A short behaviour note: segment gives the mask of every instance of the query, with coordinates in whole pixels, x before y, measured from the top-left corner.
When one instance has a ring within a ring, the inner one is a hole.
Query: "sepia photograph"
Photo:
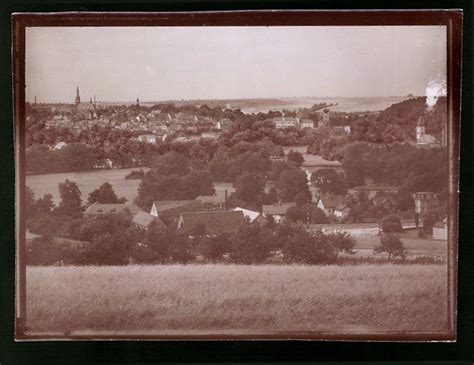
[[[457,160],[459,103],[453,102],[452,58],[448,25],[208,25],[94,26],[92,25],[26,25],[20,38],[22,62],[16,69],[24,83],[16,86],[17,224],[16,339],[165,339],[194,338],[227,339],[272,339],[455,340],[457,231]]]

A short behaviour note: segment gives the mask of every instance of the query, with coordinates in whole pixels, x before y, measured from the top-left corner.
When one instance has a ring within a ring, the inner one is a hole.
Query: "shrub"
[[[388,259],[394,258],[398,256],[405,260],[407,253],[408,255],[408,250],[404,246],[398,235],[391,233],[385,233],[380,237],[381,245],[375,247],[374,252],[376,254],[385,252],[388,253]]]
[[[59,219],[51,215],[37,215],[36,217],[28,220],[26,225],[30,232],[41,235],[55,235],[56,233],[61,227],[65,223],[64,219]]]
[[[381,222],[381,227],[383,232],[386,233],[402,232],[403,228],[399,218],[395,215],[391,215],[383,218]]]
[[[345,232],[335,232],[337,233],[332,233],[327,235],[329,240],[335,248],[336,249],[338,254],[342,252],[345,252],[350,254],[354,254],[354,250],[353,250],[356,242],[355,240],[349,233]]]
[[[306,231],[302,225],[287,224],[280,225],[277,231],[277,244],[283,253],[284,261],[292,263],[319,264],[333,262],[337,256],[337,250],[329,237],[323,233],[319,232],[312,234]]]
[[[198,244],[198,253],[206,259],[211,261],[215,261],[222,258],[224,254],[229,253],[231,249],[231,241],[228,235],[222,234],[215,235],[217,236],[203,237]]]
[[[234,262],[248,264],[260,263],[270,256],[272,251],[274,248],[274,238],[272,232],[264,226],[258,225],[242,225],[236,233],[232,235],[231,242],[230,258]]]
[[[85,255],[85,260],[87,264],[104,265],[127,265],[133,245],[121,234],[112,235],[108,233],[104,233],[95,237],[87,248]]]
[[[28,265],[45,265],[66,264],[76,264],[81,263],[82,255],[82,248],[74,246],[71,243],[52,238],[51,236],[47,235],[35,238],[30,241],[27,241],[26,249],[26,261]]]

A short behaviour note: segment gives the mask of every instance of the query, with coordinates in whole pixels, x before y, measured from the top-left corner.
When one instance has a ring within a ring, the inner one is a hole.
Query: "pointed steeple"
[[[80,104],[81,100],[80,102],[79,88],[77,84],[76,94],[75,101],[75,105],[76,105]]]

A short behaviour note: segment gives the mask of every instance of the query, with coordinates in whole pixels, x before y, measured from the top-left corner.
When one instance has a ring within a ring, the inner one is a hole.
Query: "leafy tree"
[[[271,168],[269,176],[269,180],[276,181],[279,179],[281,174],[285,171],[293,170],[297,170],[297,169],[293,163],[285,161],[273,161],[271,165]]]
[[[272,251],[274,248],[274,241],[272,232],[262,225],[242,225],[239,229],[232,237],[232,242],[230,256],[233,262],[247,264],[253,264],[260,263],[270,256]]]
[[[388,254],[388,259],[395,258],[399,256],[404,260],[409,252],[404,246],[398,235],[393,233],[386,233],[380,236],[380,240],[381,244],[374,249],[374,253],[379,254],[384,252]]]
[[[282,200],[287,202],[294,201],[304,204],[311,200],[311,194],[308,186],[306,174],[301,170],[289,170],[281,173],[280,177],[276,183],[276,186],[279,191]]]
[[[234,186],[236,190],[235,193],[232,194],[234,198],[238,199],[248,204],[255,205],[261,207],[265,192],[265,181],[260,175],[253,173],[247,172],[237,177]]]
[[[106,182],[89,194],[88,201],[89,204],[99,203],[104,204],[110,204],[123,203],[127,200],[123,197],[119,199],[115,193],[111,184]]]
[[[152,222],[148,227],[145,238],[145,243],[154,253],[155,261],[160,263],[164,263],[169,257],[170,253],[170,247],[176,244],[176,232],[170,228],[161,226],[156,223],[157,222]]]
[[[297,151],[290,150],[287,156],[287,160],[294,163],[298,167],[302,165],[304,161],[304,158],[302,154]]]
[[[315,224],[330,223],[327,217],[321,209],[317,207],[316,203],[312,203],[308,206],[307,204],[299,205],[294,206],[289,208],[286,216],[288,221],[296,223],[296,222],[300,222],[304,224],[308,223],[308,212],[309,214],[309,224]]]
[[[64,183],[60,183],[58,187],[61,199],[59,204],[58,209],[60,213],[69,216],[76,216],[82,214],[82,206],[81,193],[76,183],[69,181],[67,178]]]
[[[279,239],[278,241],[284,255],[284,259],[286,262],[310,264],[333,263],[337,256],[338,250],[327,236],[321,232],[317,232],[312,234],[306,231],[302,225],[287,225],[280,226],[277,232]]]
[[[316,171],[311,174],[311,182],[318,188],[322,194],[327,194],[344,195],[347,191],[344,181],[340,174],[334,170],[325,168],[326,169],[320,169]]]
[[[28,219],[34,217],[36,213],[35,198],[33,190],[29,187],[25,185],[25,200],[24,198],[25,206],[25,213],[26,219]]]
[[[91,264],[102,265],[124,265],[128,264],[130,255],[133,245],[124,235],[119,233],[114,234],[104,233],[95,237],[87,248],[85,252],[86,261]]]
[[[153,201],[160,200],[167,200],[194,199],[200,195],[213,195],[215,191],[212,179],[207,171],[192,171],[186,175],[163,175],[154,170],[152,173],[148,172],[139,184],[138,191],[138,195],[136,201],[137,205],[147,210],[151,207]]]
[[[152,170],[153,170],[162,175],[174,175],[172,174],[181,175],[185,175],[189,173],[189,161],[183,154],[172,152],[163,155],[157,158],[154,163]]]
[[[197,171],[193,170],[188,174],[182,177],[180,181],[180,188],[183,193],[183,197],[186,199],[194,199],[198,196],[203,195],[214,195],[215,191],[213,183],[212,178],[208,171],[204,170]]]
[[[50,214],[53,210],[55,206],[52,199],[52,195],[50,194],[46,194],[41,198],[40,198],[36,201],[34,205],[35,209],[38,214]]]
[[[334,232],[336,233],[329,234],[328,237],[333,246],[337,249],[337,253],[345,252],[350,254],[354,254],[355,253],[354,249],[356,242],[355,240],[349,233],[345,232]]]
[[[402,232],[403,228],[399,218],[395,215],[390,215],[385,217],[384,217],[381,222],[381,227],[383,232],[385,233],[389,233]]]
[[[218,260],[222,258],[224,254],[230,252],[231,248],[231,241],[229,235],[225,234],[218,234],[216,235],[203,237],[199,242],[199,253],[205,258],[213,262]]]

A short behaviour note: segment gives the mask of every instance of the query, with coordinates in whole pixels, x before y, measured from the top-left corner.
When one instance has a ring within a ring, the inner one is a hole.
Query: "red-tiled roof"
[[[239,229],[240,226],[246,223],[243,213],[240,211],[206,211],[204,212],[185,212],[181,214],[180,221],[180,229],[189,232],[191,231],[200,225],[204,225],[208,234],[225,233],[233,232]]]

